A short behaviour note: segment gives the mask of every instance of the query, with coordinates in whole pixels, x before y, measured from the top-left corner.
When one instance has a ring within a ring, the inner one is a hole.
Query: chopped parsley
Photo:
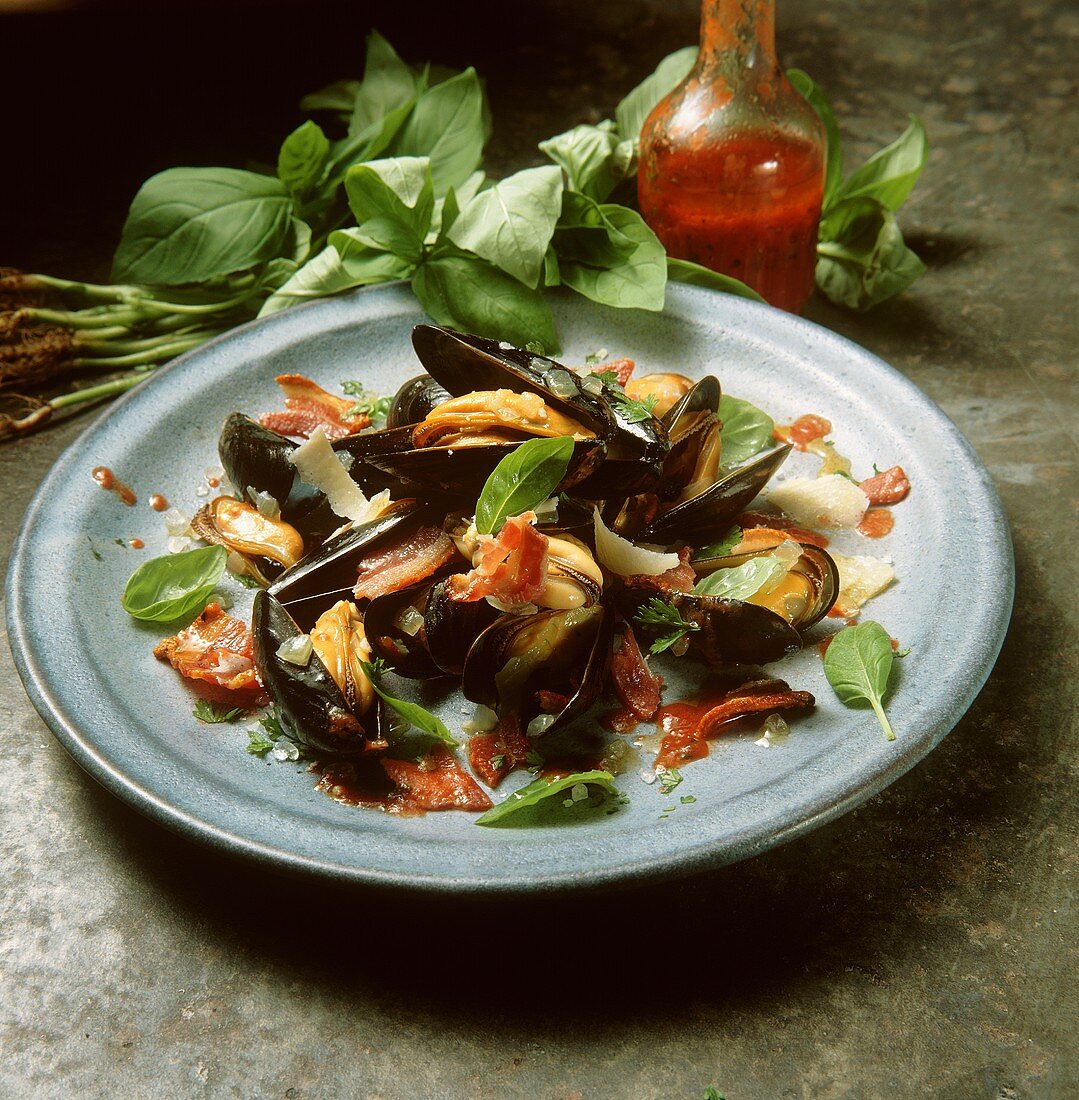
[[[591,376],[597,378],[605,385],[620,391],[621,387],[617,373],[611,370],[603,370],[601,371],[591,371]]]
[[[270,738],[275,740],[286,736],[274,709],[271,707],[265,716],[259,720],[259,724]]]
[[[697,802],[695,796],[691,795],[680,796],[679,800],[682,805],[691,804]]]
[[[505,766],[506,760],[506,756],[503,754],[497,754],[491,757],[490,762],[491,766],[496,770],[500,770]]]
[[[372,422],[385,422],[393,402],[393,397],[380,397],[367,395],[364,386],[360,381],[349,380],[341,383],[342,390],[346,395],[360,398],[355,405],[344,414],[346,418],[353,418],[361,416],[368,416]]]
[[[94,545],[88,535],[88,542],[90,547],[90,551],[95,560],[99,562],[103,560],[101,554]]]
[[[653,417],[658,398],[653,394],[647,394],[641,399],[632,398],[619,389],[612,389],[612,398],[617,406],[622,418],[629,423],[638,423]]]
[[[663,795],[669,795],[683,781],[683,777],[677,769],[670,768],[660,776],[659,789]]]
[[[249,741],[245,751],[253,755],[263,756],[274,748],[274,742],[263,735],[263,733],[257,728],[251,728],[247,730]]]
[[[689,633],[700,630],[699,624],[685,620],[677,607],[657,597],[653,597],[642,606],[635,617],[636,621],[642,625],[661,627],[662,631],[651,644],[649,652],[653,655],[663,652],[677,643]]]
[[[534,750],[530,750],[526,756],[526,763],[528,766],[528,771],[533,774],[537,774],[541,770],[545,763],[544,759],[539,753]]]
[[[114,543],[120,547],[127,548],[127,544],[123,538],[114,538]]]
[[[192,713],[195,718],[204,723],[215,724],[235,721],[246,713],[246,709],[241,707],[235,708],[228,708],[218,705],[207,699],[199,699],[196,703]]]

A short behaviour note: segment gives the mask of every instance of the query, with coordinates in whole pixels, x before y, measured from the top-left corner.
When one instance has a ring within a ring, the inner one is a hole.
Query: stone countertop
[[[930,270],[908,295],[860,316],[814,301],[808,315],[883,356],[923,388],[957,423],[994,475],[1014,533],[1018,583],[1015,617],[996,670],[969,713],[935,753],[870,803],[799,841],[719,872],[650,889],[528,902],[399,899],[282,877],[193,846],[141,818],[80,773],[34,712],[0,646],[2,920],[0,926],[0,1090],[10,1096],[267,1097],[699,1097],[712,1084],[731,1100],[780,1097],[1048,1098],[1079,1095],[1077,962],[1076,639],[1075,163],[1074,64],[1079,17],[1064,0],[888,4],[878,0],[780,1],[778,39],[784,63],[808,69],[831,94],[852,157],[894,138],[908,111],[922,116],[933,142],[929,166],[900,220]],[[129,196],[141,176],[170,163],[237,163],[289,127],[296,93],[356,70],[364,24],[338,6],[323,60],[311,53],[277,69],[252,48],[241,100],[225,76],[153,75],[197,41],[237,44],[254,19],[243,6],[216,11],[210,40],[197,6],[159,38],[167,59],[130,54],[160,116],[108,171],[94,115],[116,69],[79,52],[86,11],[0,19],[18,64],[50,35],[58,45],[59,96],[79,85],[87,109],[68,124],[89,184],[73,210],[60,202],[60,152],[41,148],[16,197],[24,214],[9,259],[28,269],[100,278]],[[423,20],[378,4],[372,17],[407,56],[475,64],[488,75],[495,116],[493,171],[530,162],[536,139],[601,115],[666,52],[695,38],[694,3],[550,0],[527,6],[527,28],[512,27],[484,4],[468,28],[439,8]],[[0,450],[1,552],[6,560],[21,513],[50,464],[88,422],[81,418]],[[105,62],[117,62],[124,9],[106,5],[95,18]],[[262,41],[279,34],[290,9],[270,7]],[[222,118],[208,107],[214,82],[231,89]],[[962,554],[966,531],[939,552]],[[239,117],[254,137],[238,146]]]

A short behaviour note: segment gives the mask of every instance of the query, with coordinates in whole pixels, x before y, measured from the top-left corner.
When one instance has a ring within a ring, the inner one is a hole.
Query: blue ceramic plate
[[[300,308],[239,329],[184,357],[118,402],[60,458],[29,508],[9,574],[10,637],[19,669],[34,704],[68,751],[102,784],[148,816],[186,835],[263,861],[359,882],[447,890],[530,891],[640,879],[739,860],[806,832],[855,806],[899,777],[938,743],[969,707],[995,662],[1010,616],[1014,578],[1009,533],[988,474],[951,422],[917,388],[885,363],[830,332],[771,308],[695,288],[672,287],[664,314],[608,310],[572,296],[556,300],[555,313],[569,364],[602,347],[637,360],[640,372],[716,373],[726,392],[752,400],[783,422],[810,411],[832,420],[836,444],[860,472],[901,463],[914,486],[890,536],[872,543],[855,534],[835,539],[838,550],[892,558],[900,580],[866,609],[910,650],[888,707],[898,740],[886,742],[870,711],[845,709],[828,688],[815,645],[774,668],[780,676],[816,695],[818,706],[779,746],[759,747],[752,732],[712,741],[712,756],[683,768],[684,781],[672,799],[640,779],[649,754],[618,780],[630,803],[614,815],[570,826],[531,829],[477,828],[471,815],[449,812],[402,819],[337,804],[318,792],[297,764],[269,763],[247,753],[243,728],[195,722],[190,694],[176,673],[150,655],[163,631],[128,618],[117,599],[136,564],[165,550],[166,531],[146,500],[156,491],[190,514],[200,502],[193,491],[216,458],[216,434],[225,415],[235,409],[257,412],[277,405],[276,373],[301,370],[328,387],[353,378],[384,394],[417,371],[408,333],[422,317],[408,288],[391,285]],[[139,493],[136,509],[95,487],[89,473],[99,463],[110,467]],[[442,712],[451,729],[462,722],[461,698],[453,695]],[[796,455],[782,474],[812,472],[817,462]],[[942,553],[953,530],[964,531],[964,554]],[[230,587],[238,613],[247,613],[251,592]],[[141,553],[114,544],[133,535],[146,540]]]

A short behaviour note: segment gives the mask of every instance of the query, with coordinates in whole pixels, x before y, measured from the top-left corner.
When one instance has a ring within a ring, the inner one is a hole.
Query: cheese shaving
[[[308,440],[296,449],[289,458],[303,481],[324,494],[330,507],[335,514],[357,525],[377,518],[391,502],[389,491],[384,491],[369,500],[351,477],[332,448],[321,426],[315,430]]]
[[[604,524],[598,509],[594,507],[594,522],[596,551],[599,562],[612,572],[621,576],[645,575],[657,576],[677,567],[681,563],[678,554],[657,552],[634,544],[613,532]]]

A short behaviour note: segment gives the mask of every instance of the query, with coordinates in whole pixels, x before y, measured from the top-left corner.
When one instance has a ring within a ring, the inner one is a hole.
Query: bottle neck
[[[702,0],[701,11],[700,52],[697,68],[703,72],[720,67],[730,71],[733,62],[734,71],[749,69],[762,74],[778,70],[778,63],[775,50],[775,0]]]

